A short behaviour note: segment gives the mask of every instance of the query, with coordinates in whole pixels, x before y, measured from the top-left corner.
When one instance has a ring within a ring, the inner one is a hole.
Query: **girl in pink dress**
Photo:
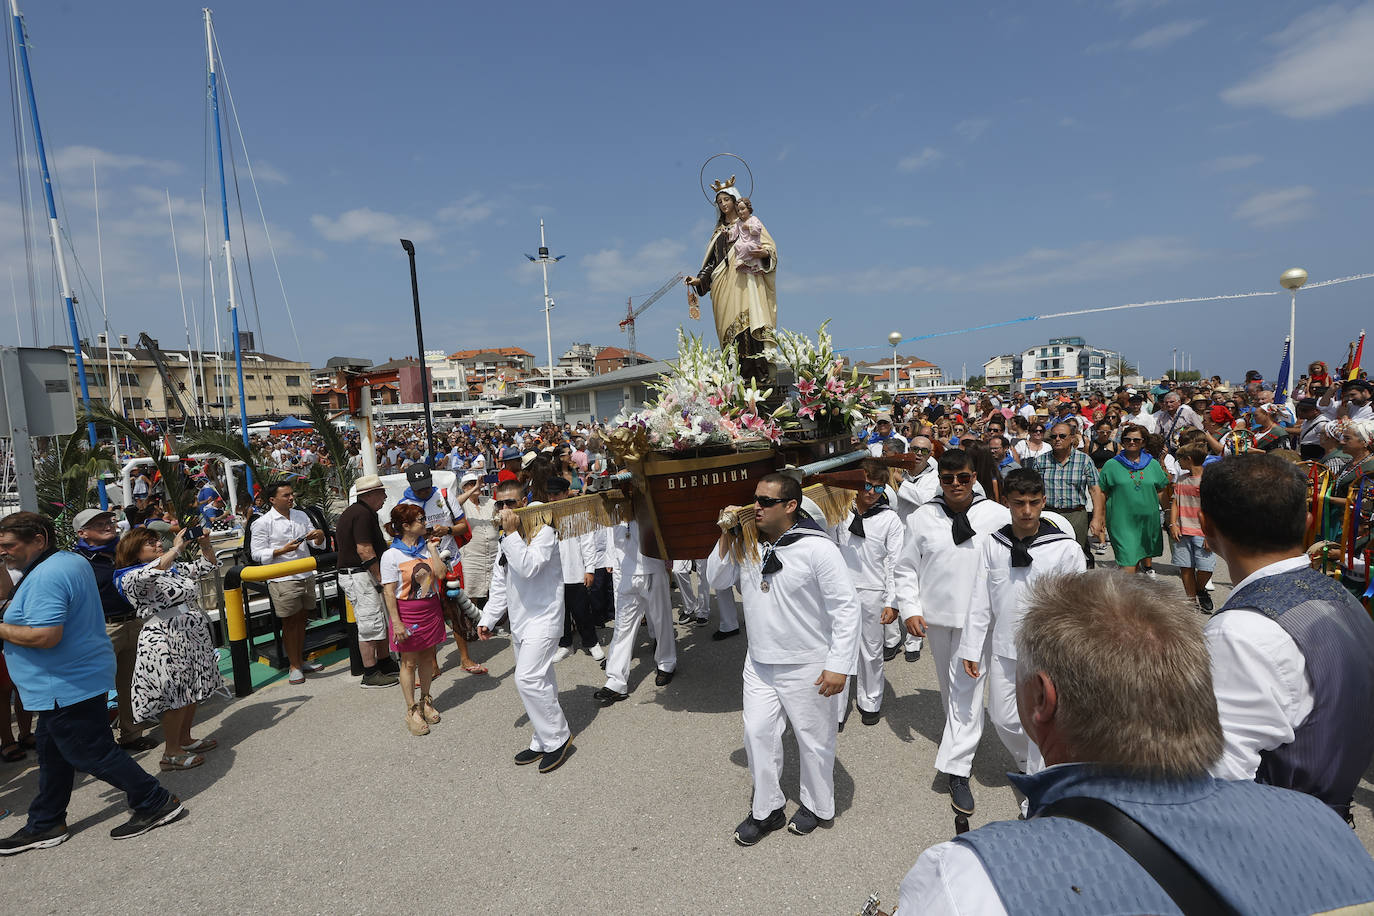
[[[447,566],[439,556],[439,538],[425,539],[426,521],[421,507],[410,504],[394,506],[384,530],[393,537],[392,545],[381,556],[381,574],[383,595],[391,628],[391,649],[400,655],[400,684],[405,702],[407,727],[415,735],[428,735],[430,726],[442,720],[432,703],[430,684],[437,667],[436,649],[445,639],[446,630],[442,599],[442,585],[448,573]],[[419,702],[414,699],[417,679],[421,695]]]

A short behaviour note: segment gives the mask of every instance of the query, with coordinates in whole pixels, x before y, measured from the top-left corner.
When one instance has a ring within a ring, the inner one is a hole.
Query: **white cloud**
[[[265,161],[260,161],[253,165],[252,174],[256,180],[267,183],[284,185],[289,183],[287,176],[273,165]]]
[[[933,147],[927,146],[919,152],[901,159],[896,167],[901,171],[908,172],[915,171],[933,164],[943,158],[943,154]]]
[[[1234,217],[1256,227],[1268,227],[1310,217],[1316,212],[1311,200],[1315,195],[1314,189],[1306,185],[1259,193],[1252,196],[1241,204],[1234,213]]]
[[[954,126],[954,131],[966,140],[971,142],[975,140],[985,132],[992,124],[991,119],[979,117],[962,120]]]
[[[181,166],[176,162],[154,159],[137,155],[116,153],[89,146],[75,145],[61,148],[53,155],[51,163],[53,170],[60,172],[89,171],[93,161],[99,171],[127,169],[142,169],[165,174],[173,174],[181,171]]]
[[[1206,163],[1206,170],[1213,172],[1224,172],[1242,170],[1252,167],[1263,161],[1263,157],[1258,154],[1244,154],[1218,157]]]
[[[1160,7],[1166,4],[1169,0],[1114,0],[1112,6],[1124,19],[1143,11]]]
[[[931,225],[931,221],[925,218],[916,216],[899,216],[897,217],[890,217],[885,220],[886,225],[893,228],[914,228],[925,227]]]
[[[1220,98],[1233,105],[1267,107],[1293,118],[1318,118],[1374,101],[1374,21],[1374,2],[1367,2],[1352,10],[1332,7],[1305,14],[1270,40],[1281,49],[1275,61],[1243,81],[1223,91]]]
[[[609,248],[594,252],[581,259],[581,265],[586,274],[588,288],[595,293],[612,293],[625,297],[653,291],[675,272],[684,269],[687,250],[684,244],[676,240],[664,238],[647,243],[631,254],[620,248]]]
[[[494,208],[477,193],[472,193],[439,210],[436,218],[441,221],[466,226],[482,222],[491,216]]]
[[[399,245],[398,240],[403,237],[419,242],[430,241],[436,236],[432,228],[426,221],[377,211],[364,207],[348,211],[335,218],[317,214],[311,216],[311,224],[325,239],[335,242],[348,242],[365,241],[383,245]]]
[[[1206,25],[1206,20],[1176,20],[1143,32],[1128,43],[1128,47],[1133,50],[1155,50],[1166,47],[1191,35]]]

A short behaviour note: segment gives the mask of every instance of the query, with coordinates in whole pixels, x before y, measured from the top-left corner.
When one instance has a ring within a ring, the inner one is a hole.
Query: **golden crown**
[[[712,191],[717,194],[722,191],[731,190],[735,190],[735,175],[731,175],[729,179],[723,182],[719,180],[713,181],[711,185]]]

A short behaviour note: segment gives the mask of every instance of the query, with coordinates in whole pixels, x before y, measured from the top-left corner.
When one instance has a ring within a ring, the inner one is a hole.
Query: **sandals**
[[[433,705],[432,698],[428,695],[423,695],[420,706],[425,721],[429,724],[439,724],[442,718]]]
[[[160,771],[178,771],[192,769],[201,765],[206,761],[203,755],[187,753],[187,754],[171,756],[163,755],[159,763]]]
[[[419,736],[427,735],[431,732],[422,712],[419,704],[414,704],[409,707],[406,717],[406,724],[412,735]]]
[[[470,674],[476,675],[487,674],[489,673],[486,666],[476,663],[462,665],[462,670]]]
[[[0,747],[0,760],[7,762],[16,762],[22,760],[26,757],[26,752],[22,744],[18,740]]]
[[[215,749],[218,745],[217,739],[212,738],[203,738],[187,745],[182,745],[182,750],[193,753],[197,753],[209,751]]]

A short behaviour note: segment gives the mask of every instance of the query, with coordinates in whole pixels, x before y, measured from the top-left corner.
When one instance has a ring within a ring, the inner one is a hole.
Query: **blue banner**
[[[1283,354],[1277,378],[1275,384],[1275,391],[1273,399],[1273,403],[1281,405],[1286,403],[1289,393],[1287,388],[1291,354],[1291,339],[1286,337],[1285,340]]]

